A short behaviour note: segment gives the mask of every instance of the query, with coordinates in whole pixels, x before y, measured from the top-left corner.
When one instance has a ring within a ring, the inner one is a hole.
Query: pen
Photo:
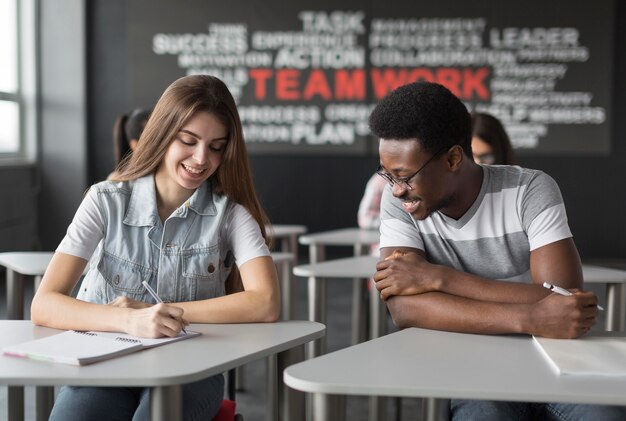
[[[143,286],[144,286],[150,295],[155,299],[157,303],[163,303],[163,302],[157,294],[146,281],[142,281]],[[185,329],[183,325],[182,328],[182,330],[186,335],[187,333]]]
[[[555,293],[566,296],[574,295],[571,292],[563,288],[544,281],[543,286],[544,287]],[[604,311],[603,307],[599,305],[597,305],[597,309]]]

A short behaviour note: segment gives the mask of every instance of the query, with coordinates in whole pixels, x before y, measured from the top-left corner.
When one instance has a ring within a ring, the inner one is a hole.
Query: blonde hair
[[[194,114],[200,111],[209,112],[218,118],[228,130],[228,141],[219,167],[213,176],[214,193],[226,195],[233,201],[242,205],[249,211],[259,225],[264,238],[269,245],[271,240],[266,230],[269,221],[260,204],[254,188],[241,122],[234,99],[225,84],[217,78],[209,75],[193,75],[180,78],[174,82],[166,89],[157,103],[142,133],[136,150],[121,162],[109,179],[116,181],[127,181],[136,179],[155,172],[162,161],[170,144],[181,129]]]

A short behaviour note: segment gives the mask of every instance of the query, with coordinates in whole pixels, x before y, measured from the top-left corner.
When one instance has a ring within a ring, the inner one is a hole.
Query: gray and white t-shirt
[[[400,200],[393,197],[389,186],[384,189],[381,205],[380,248],[409,247],[423,250],[430,262],[443,265],[490,279],[530,280],[530,251],[546,245],[573,236],[568,226],[566,212],[558,185],[550,176],[540,171],[513,166],[483,166],[483,180],[480,192],[474,203],[460,219],[456,220],[436,211],[423,221],[415,220],[403,210]]]

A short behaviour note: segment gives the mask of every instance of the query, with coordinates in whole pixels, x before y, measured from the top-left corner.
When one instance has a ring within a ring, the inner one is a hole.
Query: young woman
[[[142,337],[176,336],[187,323],[272,322],[279,317],[279,293],[276,270],[270,256],[265,228],[267,219],[259,204],[253,185],[239,116],[233,98],[225,85],[214,76],[196,75],[181,78],[168,87],[154,108],[137,148],[120,166],[113,179],[94,185],[87,193],[53,258],[32,303],[31,319],[36,324],[62,329],[119,331]],[[149,391],[144,388],[63,387],[51,415],[51,420],[149,419]],[[183,387],[184,420],[211,419],[219,407],[223,393],[223,377],[219,375]],[[225,296],[225,282],[236,264],[244,291]],[[141,284],[145,279],[167,304],[157,304]],[[89,270],[82,283],[76,299],[70,295],[89,260]]]
[[[472,140],[471,144],[474,161],[480,164],[491,165],[515,165],[515,155],[508,135],[502,123],[495,117],[489,114],[476,112],[471,114],[472,130]]]

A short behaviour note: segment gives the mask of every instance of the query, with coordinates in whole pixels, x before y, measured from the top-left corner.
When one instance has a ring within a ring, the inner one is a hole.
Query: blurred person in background
[[[125,156],[131,153],[136,149],[138,142],[153,109],[137,108],[131,112],[120,116],[115,120],[113,131],[113,141],[115,164],[116,168]]]
[[[495,117],[489,114],[476,112],[471,114],[472,134],[472,140],[471,145],[474,161],[479,164],[490,165],[515,165],[515,155],[509,137],[500,121]]]

